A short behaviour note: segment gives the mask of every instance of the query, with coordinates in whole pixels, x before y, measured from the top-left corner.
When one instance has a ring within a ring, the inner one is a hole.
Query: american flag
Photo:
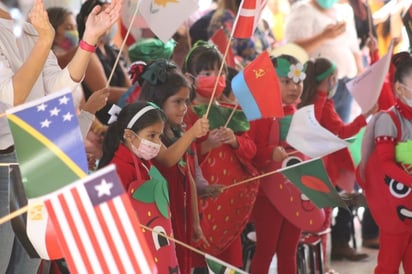
[[[113,165],[106,167],[47,196],[44,201],[51,220],[53,224],[70,271],[74,273],[157,273],[150,250],[148,249],[135,212],[128,197],[123,188]]]
[[[247,39],[253,36],[255,30],[260,19],[260,16],[268,0],[242,0],[237,17],[234,24],[234,29],[233,36],[234,38]]]

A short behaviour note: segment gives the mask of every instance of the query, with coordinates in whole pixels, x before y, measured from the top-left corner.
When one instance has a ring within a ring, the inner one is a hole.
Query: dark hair
[[[79,12],[77,16],[76,17],[77,26],[79,34],[79,38],[82,39],[84,34],[86,20],[89,15],[94,8],[99,5],[99,6],[103,6],[103,5],[108,3],[107,1],[101,0],[88,0],[83,3]]]
[[[226,86],[224,90],[223,89],[223,93],[225,96],[229,96],[232,91],[231,82],[233,78],[237,75],[239,71],[234,68],[230,67],[228,67],[228,72],[226,78]]]
[[[309,105],[313,103],[316,97],[318,89],[319,84],[325,79],[331,75],[328,75],[322,79],[318,78],[328,71],[334,65],[329,59],[323,58],[316,58],[314,61],[310,60],[306,62],[306,77],[303,83],[303,90],[301,98],[301,103],[297,106],[300,108]]]
[[[143,79],[145,72],[151,69],[157,70],[157,67],[161,66],[164,67],[164,81],[156,81],[156,83],[152,83],[148,81],[144,80],[143,83],[138,100],[152,102],[159,106],[161,108],[163,108],[165,101],[171,96],[175,95],[182,87],[187,87],[190,91],[191,87],[189,82],[177,66],[173,63],[164,59],[155,61],[148,65],[145,69],[142,75]],[[153,77],[159,77],[155,72]]]
[[[183,68],[183,72],[192,74],[193,76],[197,76],[201,70],[214,70],[217,66],[219,69],[223,61],[223,58],[221,54],[214,45],[210,44],[207,42],[200,40],[198,40],[186,56]],[[223,73],[227,75],[227,69],[225,65]]]
[[[110,163],[120,143],[124,142],[124,130],[128,128],[129,123],[136,113],[137,113],[146,106],[150,106],[150,104],[145,102],[136,102],[127,105],[122,109],[118,115],[118,120],[109,125],[109,126],[104,138],[103,145],[103,155],[99,162],[99,168],[105,166]],[[158,122],[163,121],[163,118],[161,110],[157,108],[155,108],[144,113],[129,129],[137,133],[141,130]]]
[[[404,78],[410,75],[412,71],[412,56],[409,52],[403,51],[405,52],[400,52],[396,54],[392,57],[392,63],[395,67],[394,80],[394,82],[398,82],[403,83]]]
[[[73,14],[74,13],[65,8],[61,7],[51,7],[47,9],[49,20],[54,29],[57,30],[57,29],[64,21],[67,17],[68,16]]]

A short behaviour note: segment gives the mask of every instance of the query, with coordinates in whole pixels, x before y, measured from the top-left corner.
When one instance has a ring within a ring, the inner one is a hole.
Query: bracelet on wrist
[[[80,48],[88,52],[94,53],[96,50],[96,46],[92,45],[91,45],[85,41],[84,40],[80,40],[79,45]]]

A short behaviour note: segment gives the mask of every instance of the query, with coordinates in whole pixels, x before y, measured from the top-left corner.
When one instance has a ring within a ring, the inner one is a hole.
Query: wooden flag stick
[[[1,225],[9,221],[14,218],[19,216],[25,213],[31,209],[43,204],[40,202],[38,202],[33,204],[24,206],[17,210],[10,213],[10,214],[3,216],[5,217],[0,218],[0,225]]]
[[[126,33],[124,37],[116,59],[109,77],[106,84],[106,88],[110,86],[110,83],[112,79],[116,68],[120,59],[120,57],[126,43],[126,42],[131,30],[131,28],[136,17],[140,6],[141,1],[139,1],[136,3],[136,7],[134,13],[132,17]]]
[[[217,77],[212,93],[211,97],[209,101],[208,107],[206,113],[206,117],[208,116],[211,106],[213,102],[213,98],[215,94],[217,87],[218,83],[218,79],[221,75],[226,61],[225,61],[229,51],[231,44],[238,20],[240,13],[241,9],[240,8],[234,20],[234,22],[231,33],[226,46],[225,51],[222,58],[222,63],[219,69],[219,71]]]
[[[238,103],[236,103],[233,107],[232,111],[229,116],[224,126],[224,128],[228,128],[227,127],[230,122],[230,121],[232,118],[237,109],[238,105]]]
[[[205,256],[206,254],[206,253],[191,246],[183,242],[165,234],[154,230],[153,229],[142,224],[140,224],[140,227],[147,230],[151,232],[153,232],[166,238],[171,241],[175,242],[175,243],[180,245],[200,255]]]
[[[265,177],[281,172],[286,169],[290,168],[292,166],[287,166],[289,167],[286,167],[271,171],[248,179],[235,183],[231,185],[226,186],[221,189],[223,191],[231,188],[234,187],[248,183],[249,183],[258,179]],[[288,155],[292,155],[298,152],[296,149],[295,151],[289,152]]]

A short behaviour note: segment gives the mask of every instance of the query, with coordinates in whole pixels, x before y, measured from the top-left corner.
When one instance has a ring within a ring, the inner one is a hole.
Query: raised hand
[[[50,46],[53,42],[55,33],[53,26],[51,25],[49,20],[47,11],[46,11],[42,0],[35,0],[32,8],[28,16],[30,22],[39,34],[39,41],[44,42],[50,43]]]
[[[98,5],[92,10],[87,19],[86,24],[85,32],[83,36],[83,40],[92,45],[96,45],[99,39],[106,31],[110,29],[113,24],[117,22],[119,17],[122,4],[122,0],[113,0],[109,5],[103,8]]]

